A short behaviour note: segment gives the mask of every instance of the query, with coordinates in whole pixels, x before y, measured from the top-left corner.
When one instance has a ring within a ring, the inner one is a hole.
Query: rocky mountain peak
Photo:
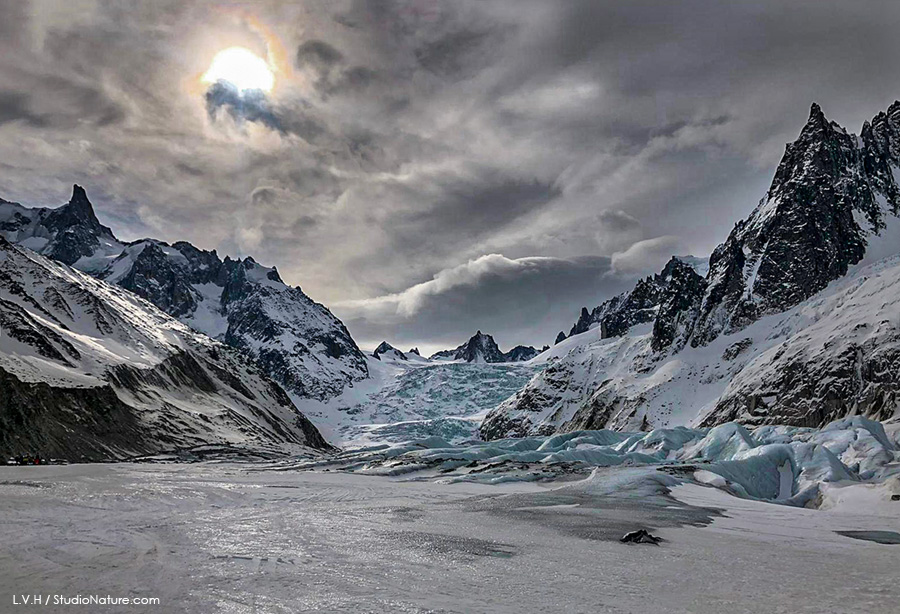
[[[84,189],[76,185],[70,202],[56,209],[29,209],[20,205],[6,206],[0,213],[0,234],[16,243],[28,240],[32,249],[106,281],[126,288],[197,330],[242,350],[253,359],[275,380],[300,397],[326,399],[340,394],[345,387],[368,377],[366,359],[342,323],[325,307],[313,301],[298,288],[284,284],[276,268],[261,265],[252,257],[221,260],[215,251],[204,251],[183,240],[172,244],[152,239],[144,239],[126,244],[117,240],[110,229],[99,223]]]
[[[73,187],[73,192],[68,205],[75,213],[82,215],[85,217],[94,217],[93,207],[88,198],[85,189],[81,186],[74,184]]]
[[[878,113],[871,122],[866,122],[861,133],[864,156],[864,170],[872,188],[878,196],[883,197],[885,207],[892,215],[900,215],[900,192],[898,166],[900,162],[900,101],[896,101],[890,105],[887,111]],[[873,228],[877,230],[884,226],[883,216],[885,212],[877,211],[875,216],[870,218]]]
[[[55,230],[64,231],[73,226],[82,226],[101,234],[112,237],[112,231],[101,224],[95,214],[94,209],[83,187],[75,184],[71,198],[66,204],[49,212],[44,224]]]
[[[848,267],[862,260],[866,246],[866,232],[858,223],[866,218],[873,229],[883,224],[877,193],[890,192],[895,185],[889,175],[885,155],[890,137],[877,139],[869,126],[864,140],[881,141],[883,151],[877,155],[860,148],[857,139],[835,123],[828,121],[818,105],[813,105],[807,122],[796,141],[788,145],[766,196],[746,220],[737,224],[725,242],[716,249],[710,259],[709,282],[692,345],[704,345],[722,333],[738,330],[766,314],[781,312],[808,298],[848,272]]]
[[[377,359],[381,360],[382,355],[383,357],[404,360],[408,360],[408,357],[403,353],[385,341],[382,341],[372,354]]]
[[[573,325],[569,336],[583,333],[595,327],[599,328],[600,337],[605,339],[624,335],[634,326],[641,324],[654,323],[654,336],[659,349],[670,346],[674,342],[682,343],[684,339],[684,326],[682,310],[692,309],[697,301],[697,292],[705,288],[705,280],[694,269],[702,259],[687,257],[692,263],[674,255],[659,273],[638,280],[632,290],[611,298],[591,311],[582,308],[578,321]],[[556,344],[567,337],[562,332],[557,337]],[[686,330],[690,331],[694,327],[688,326]]]
[[[117,284],[143,297],[167,313],[176,317],[182,317],[193,312],[197,308],[198,300],[191,286],[191,277],[171,259],[164,249],[170,246],[147,238],[133,244],[133,250],[124,252],[116,261],[124,263],[131,261],[126,273],[114,279],[111,272],[118,267],[112,267],[105,273],[107,280]]]
[[[799,143],[804,144],[809,144],[815,141],[821,143],[826,142],[833,138],[841,136],[850,136],[844,128],[835,122],[828,119],[818,104],[814,102],[811,105],[809,116],[806,124],[801,130],[799,137],[795,142],[788,145],[787,147],[795,146]]]
[[[623,335],[634,325],[651,322],[655,316],[660,294],[665,284],[662,274],[639,279],[633,290],[623,293],[608,300],[589,312],[583,307],[579,319],[573,326],[569,333],[570,337],[587,331],[599,324],[601,338],[609,338]]]
[[[504,362],[504,356],[497,345],[492,336],[483,334],[479,329],[475,335],[468,340],[457,354],[457,359],[465,360],[467,362]]]
[[[625,334],[632,325],[656,320],[662,304],[667,301],[670,312],[660,323],[677,316],[679,333],[665,326],[655,327],[654,348],[665,348],[682,343],[686,332],[693,347],[705,345],[723,333],[738,331],[764,315],[783,312],[825,288],[830,282],[841,277],[864,257],[869,236],[885,227],[886,215],[900,213],[900,103],[896,102],[865,125],[860,140],[826,117],[820,105],[812,103],[808,119],[796,140],[787,145],[767,193],[747,219],[737,223],[725,242],[718,246],[710,257],[707,278],[702,284],[695,274],[687,274],[688,264],[673,257],[660,274],[639,280],[631,291],[612,298],[591,311],[583,309],[569,336],[583,332],[599,324],[604,338]],[[677,270],[686,296],[679,298],[665,290]],[[696,322],[688,323],[682,319],[695,312]],[[695,298],[702,285],[702,296],[697,305]]]
[[[696,272],[692,266],[674,256],[665,267],[661,275],[663,283],[659,297],[653,327],[651,345],[652,349],[658,352],[671,347],[678,350],[686,344],[692,333],[703,296],[708,282]]]
[[[676,256],[672,256],[662,270],[660,275],[665,282],[667,282],[677,276],[688,275],[688,271],[695,272],[692,266]]]
[[[527,361],[537,355],[538,351],[533,347],[520,345],[513,348],[510,352],[504,353],[500,350],[493,337],[478,330],[468,341],[454,349],[441,351],[431,355],[432,359],[440,359],[461,360],[473,363],[491,363]]]
[[[828,125],[828,121],[823,112],[820,105],[816,102],[812,102],[810,108],[809,117],[806,125],[826,126]]]
[[[522,362],[530,360],[539,354],[541,352],[532,346],[517,345],[504,355],[505,362]]]
[[[23,207],[16,214],[15,224],[9,230],[16,232],[18,242],[24,240],[30,236],[45,244],[36,251],[70,265],[84,257],[93,256],[101,250],[101,239],[107,244],[117,242],[111,230],[99,222],[85,191],[81,186],[75,185],[69,202],[55,209],[27,209]]]

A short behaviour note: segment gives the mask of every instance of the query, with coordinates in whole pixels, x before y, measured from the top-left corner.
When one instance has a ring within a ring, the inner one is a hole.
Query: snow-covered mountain
[[[385,341],[384,341],[373,351],[373,357],[380,360],[398,360],[407,361],[410,359],[403,352],[395,348]]]
[[[491,335],[484,334],[479,330],[471,338],[456,348],[437,352],[430,357],[431,360],[439,359],[458,360],[467,362],[486,363],[495,363],[504,362],[505,358]]]
[[[456,360],[474,363],[486,363],[519,362],[530,360],[540,353],[532,346],[517,346],[507,353],[501,351],[491,335],[485,334],[479,330],[469,340],[452,350],[445,350],[437,352],[429,358],[433,360]]]
[[[524,362],[530,360],[538,355],[541,352],[532,346],[517,345],[504,355],[505,362]]]
[[[705,283],[692,264],[677,257],[672,257],[660,274],[650,276],[640,280],[632,290],[613,297],[591,311],[583,307],[579,318],[570,330],[569,337],[583,333],[598,327],[602,338],[618,336],[626,333],[632,326],[655,321],[661,306],[665,303],[669,311],[682,309],[682,302],[702,292]],[[563,341],[567,336],[557,337],[557,343]]]
[[[847,415],[864,414],[881,420],[894,416],[900,406],[900,326],[895,305],[900,298],[900,150],[900,101],[864,125],[860,139],[827,119],[815,103],[798,139],[787,147],[768,193],[747,219],[738,223],[725,241],[711,254],[705,278],[697,272],[699,263],[673,259],[660,274],[639,281],[634,289],[583,313],[569,335],[540,358],[548,366],[515,395],[494,409],[486,418],[480,432],[486,438],[588,428],[644,429],[687,424],[711,425],[735,419],[750,424],[783,423],[814,427]]]
[[[117,458],[208,445],[228,445],[275,453],[328,447],[315,427],[297,409],[283,389],[233,349],[196,332],[130,292],[94,278],[0,238],[0,454],[37,453],[76,460]],[[37,232],[30,236],[48,240],[43,247],[66,245],[67,239]]]
[[[20,244],[39,253],[69,265],[81,261],[82,266],[76,267],[82,269],[87,261],[93,258],[110,258],[120,253],[122,245],[115,237],[110,229],[99,222],[83,188],[75,184],[72,197],[66,205],[55,209],[43,208],[29,209],[17,203],[8,202],[0,198],[0,235],[11,242]]]
[[[269,375],[297,397],[325,399],[341,394],[345,387],[368,377],[366,360],[343,324],[328,309],[312,300],[299,288],[285,285],[275,268],[262,267],[252,259],[220,259],[216,252],[201,250],[186,242],[166,243],[149,238],[126,244],[118,241],[110,229],[100,224],[83,189],[75,185],[72,200],[58,209],[29,209],[15,203],[0,201],[0,236],[70,265],[91,275],[126,288],[197,330],[242,350],[258,362]]]
[[[762,315],[782,312],[821,291],[832,281],[846,274],[850,266],[859,262],[865,254],[867,236],[884,228],[887,216],[897,214],[900,201],[896,179],[890,169],[899,159],[891,157],[890,146],[883,150],[870,124],[864,127],[862,141],[825,117],[819,106],[814,104],[798,140],[788,146],[767,194],[747,220],[739,222],[726,240],[710,256],[709,287],[704,295],[692,345],[703,345],[722,333],[739,330]],[[889,143],[897,139],[897,124],[876,117],[879,126],[877,133]],[[900,104],[894,104],[889,112],[900,119]]]

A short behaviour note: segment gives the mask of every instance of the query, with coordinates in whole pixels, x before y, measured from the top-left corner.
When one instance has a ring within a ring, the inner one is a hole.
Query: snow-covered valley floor
[[[823,507],[816,510],[736,498],[714,487],[686,483],[651,466],[603,467],[548,482],[513,481],[498,484],[389,477],[330,470],[299,471],[283,463],[206,463],[190,464],[123,464],[1,468],[0,473],[0,611],[71,611],[73,607],[11,606],[14,594],[143,596],[160,598],[159,606],[73,608],[78,611],[227,613],[348,612],[815,612],[896,612],[900,594],[896,578],[900,547],[844,536],[836,531],[900,531],[900,502],[892,502],[881,487],[861,483],[828,489]],[[645,527],[666,540],[659,546],[618,542],[624,531]]]

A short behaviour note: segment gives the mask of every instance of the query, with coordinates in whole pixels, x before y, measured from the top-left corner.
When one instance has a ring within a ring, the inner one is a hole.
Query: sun
[[[241,90],[250,90],[257,89],[266,92],[270,92],[274,86],[275,76],[266,61],[248,49],[241,47],[231,47],[221,51],[215,55],[209,68],[200,80],[206,83],[214,83],[220,80],[229,82]]]

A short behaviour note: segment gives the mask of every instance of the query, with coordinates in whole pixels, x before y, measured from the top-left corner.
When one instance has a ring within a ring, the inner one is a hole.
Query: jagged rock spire
[[[795,141],[787,146],[766,197],[747,219],[736,226],[725,242],[716,249],[710,259],[710,284],[707,288],[692,345],[704,345],[722,333],[738,330],[766,314],[784,311],[821,290],[831,281],[845,274],[850,266],[860,261],[865,252],[865,231],[859,226],[854,212],[873,220],[878,216],[876,199],[865,171],[864,156],[855,138],[834,122],[828,121],[818,104],[812,103],[808,121]]]
[[[811,104],[808,122],[825,122],[827,121],[823,112],[819,104],[813,101]]]

